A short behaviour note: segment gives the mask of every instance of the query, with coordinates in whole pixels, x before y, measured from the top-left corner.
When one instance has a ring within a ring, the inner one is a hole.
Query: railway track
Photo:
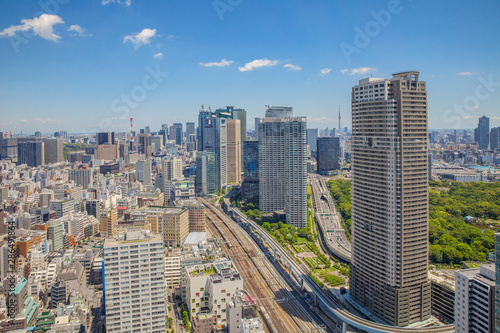
[[[214,236],[221,241],[224,252],[228,255],[240,272],[244,281],[245,289],[257,299],[258,310],[263,320],[270,332],[317,332],[319,328],[305,310],[296,300],[288,286],[281,276],[275,272],[265,255],[249,236],[236,225],[223,213],[209,202],[201,199],[207,208],[207,216]]]
[[[270,236],[263,228],[253,221],[249,219],[235,207],[230,204],[229,199],[225,198],[226,205],[242,219],[250,223],[265,240],[279,253],[283,260],[290,264],[292,268],[312,290],[312,293],[318,297],[318,302],[322,303],[320,307],[324,312],[337,322],[346,323],[351,326],[370,333],[451,333],[455,332],[455,326],[451,325],[432,327],[413,328],[390,326],[370,321],[359,317],[349,312],[330,295],[325,290],[321,289],[302,266],[297,264],[288,252],[284,250],[278,242]]]

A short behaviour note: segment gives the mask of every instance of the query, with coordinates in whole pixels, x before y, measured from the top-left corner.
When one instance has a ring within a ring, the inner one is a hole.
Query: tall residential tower
[[[288,118],[269,118],[258,118],[259,150],[259,206],[262,211],[269,213],[278,210],[284,210],[286,214],[286,223],[300,229],[307,225],[307,171],[306,118],[302,117]]]
[[[160,234],[153,234],[148,231],[130,228],[124,233],[119,233],[115,237],[106,239],[103,248],[103,299],[106,315],[106,332],[165,332],[166,326],[165,286],[164,277],[164,265],[163,242]]]
[[[428,176],[427,95],[425,82],[419,81],[419,72],[404,72],[393,75],[390,79],[364,78],[352,90],[352,238],[353,255],[350,270],[350,294],[355,300],[391,325],[403,326],[429,318],[431,314],[431,287],[427,278],[428,258]]]

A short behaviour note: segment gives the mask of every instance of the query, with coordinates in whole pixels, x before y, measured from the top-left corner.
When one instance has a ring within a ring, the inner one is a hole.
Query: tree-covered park
[[[470,216],[492,222],[500,222],[500,183],[492,183],[474,182],[466,183],[443,181],[444,182],[430,181],[429,186],[429,251],[431,263],[459,264],[465,261],[486,261],[488,253],[494,251],[494,232],[488,229],[483,232],[476,227],[465,223],[465,216]],[[351,181],[338,179],[328,181],[329,189],[345,224],[344,228],[350,232],[351,224]]]

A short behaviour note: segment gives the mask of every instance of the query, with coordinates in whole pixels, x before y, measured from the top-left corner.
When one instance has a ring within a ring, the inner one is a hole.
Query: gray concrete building
[[[63,140],[58,138],[53,138],[55,139],[43,139],[44,145],[45,145],[44,152],[45,164],[58,163],[64,161],[63,152]]]

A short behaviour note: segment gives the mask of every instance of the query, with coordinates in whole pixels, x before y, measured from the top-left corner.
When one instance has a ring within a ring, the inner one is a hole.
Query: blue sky
[[[59,130],[74,132],[93,132],[99,130],[129,131],[129,116],[134,117],[134,128],[148,126],[157,131],[163,123],[195,121],[201,104],[215,108],[231,105],[247,109],[248,128],[253,128],[253,117],[263,116],[265,104],[293,106],[295,115],[308,116],[308,128],[337,127],[337,113],[340,104],[343,126],[350,126],[350,88],[365,76],[390,77],[392,73],[408,70],[420,70],[422,80],[427,81],[430,128],[476,128],[478,116],[489,115],[491,127],[500,126],[500,74],[499,61],[500,3],[496,1],[449,1],[415,1],[225,0],[158,1],[148,0],[51,0],[31,1],[7,0],[0,3],[0,124],[4,131],[32,133],[36,130],[48,133]]]

